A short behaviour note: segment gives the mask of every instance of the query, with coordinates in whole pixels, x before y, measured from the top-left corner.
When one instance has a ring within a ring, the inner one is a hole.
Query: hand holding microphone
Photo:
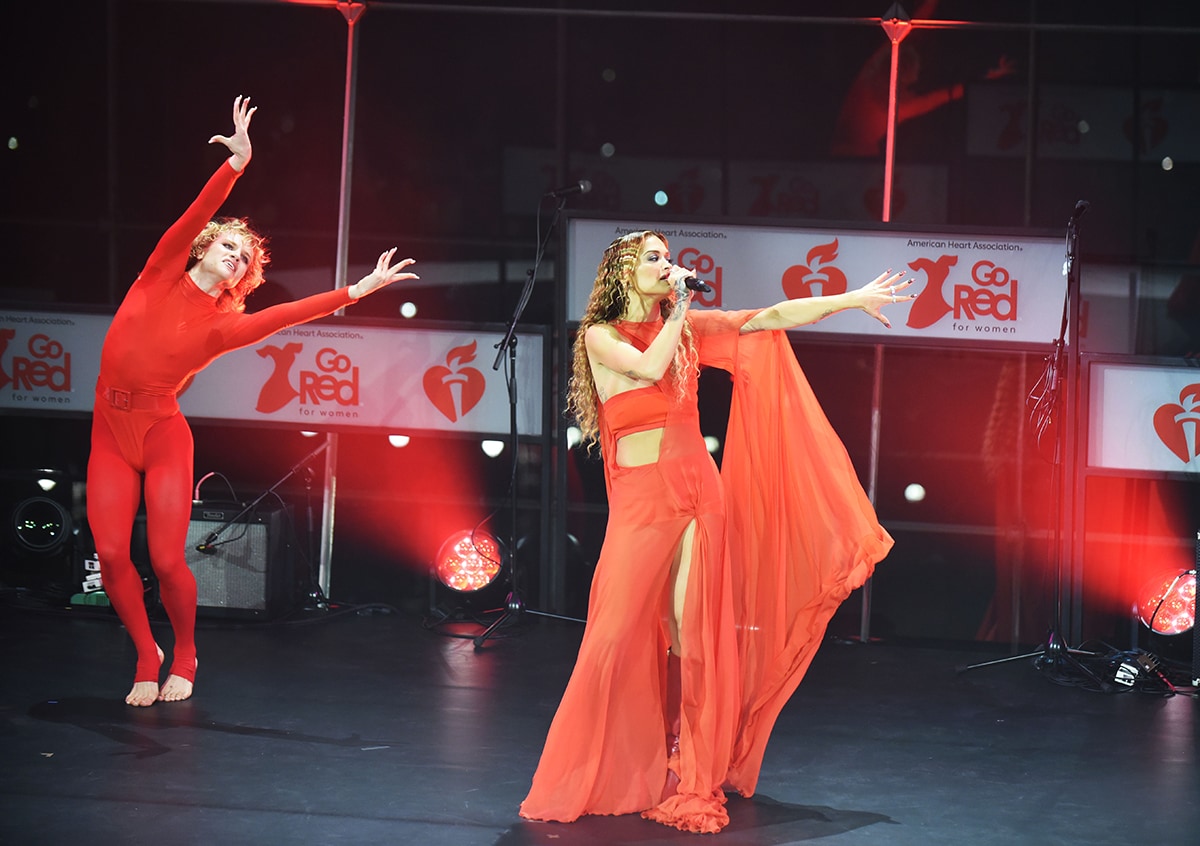
[[[693,270],[685,267],[677,267],[678,270],[683,271],[683,275],[682,279],[675,277],[672,281],[678,293],[682,294],[679,286],[681,281],[685,289],[700,293],[709,294],[713,292],[713,288],[711,286],[697,278]]]

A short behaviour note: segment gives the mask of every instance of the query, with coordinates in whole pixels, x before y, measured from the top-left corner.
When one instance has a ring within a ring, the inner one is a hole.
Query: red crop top
[[[626,435],[658,428],[665,426],[672,400],[656,384],[619,393],[609,398],[602,406],[602,413],[613,438],[618,439]]]

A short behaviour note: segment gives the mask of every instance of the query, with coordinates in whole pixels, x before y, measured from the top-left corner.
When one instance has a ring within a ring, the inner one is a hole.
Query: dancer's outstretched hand
[[[258,106],[250,107],[249,102],[250,98],[238,94],[233,103],[233,114],[234,132],[232,136],[214,135],[209,139],[209,143],[219,143],[225,145],[231,152],[230,162],[236,171],[241,171],[250,160],[252,156],[252,147],[248,133],[250,122]]]
[[[356,300],[374,291],[398,281],[403,280],[420,279],[416,273],[404,272],[404,269],[415,263],[414,259],[408,257],[392,265],[392,260],[397,248],[391,248],[380,255],[374,270],[349,288],[350,296]]]

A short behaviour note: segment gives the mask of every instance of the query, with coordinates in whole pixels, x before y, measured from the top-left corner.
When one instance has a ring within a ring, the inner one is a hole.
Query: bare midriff
[[[659,459],[664,430],[663,426],[622,436],[617,442],[616,463],[623,467],[635,467],[655,463]]]

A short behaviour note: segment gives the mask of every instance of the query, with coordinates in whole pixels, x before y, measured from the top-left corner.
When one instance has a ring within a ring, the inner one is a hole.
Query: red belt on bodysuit
[[[157,395],[106,387],[97,391],[98,397],[115,409],[123,411],[142,410],[172,410],[177,407],[177,398],[172,395]]]

